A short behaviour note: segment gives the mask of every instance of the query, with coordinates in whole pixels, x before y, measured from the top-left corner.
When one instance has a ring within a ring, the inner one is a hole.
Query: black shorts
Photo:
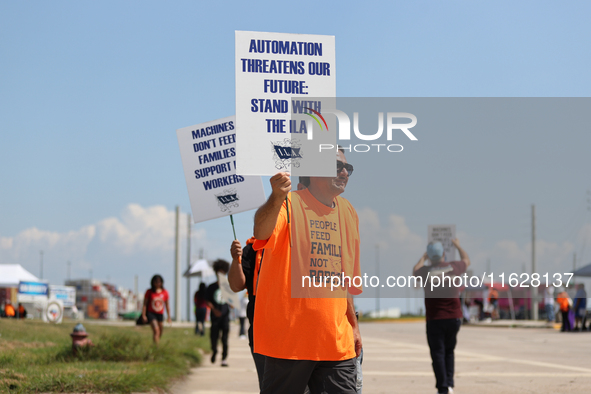
[[[341,361],[316,361],[302,360],[280,359],[266,356],[264,363],[264,371],[261,386],[261,394],[281,393],[286,394],[298,394],[303,393],[307,385],[312,394],[356,394],[356,381],[357,375],[355,358]]]
[[[158,321],[159,322],[163,322],[163,314],[155,313],[151,312],[147,312],[147,315],[148,323],[150,323],[154,320]]]

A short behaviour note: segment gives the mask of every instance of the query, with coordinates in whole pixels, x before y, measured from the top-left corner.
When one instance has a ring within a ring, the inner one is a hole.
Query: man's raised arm
[[[291,189],[291,183],[290,174],[285,172],[280,172],[270,178],[270,183],[272,188],[272,192],[269,198],[257,211],[254,218],[254,229],[253,233],[255,238],[259,240],[267,240],[272,235],[276,225],[278,216],[284,201]]]
[[[466,263],[466,267],[470,266],[471,262],[468,256],[468,255],[463,248],[462,249],[459,243],[459,241],[457,238],[452,240],[452,244],[456,247],[460,255],[460,259]]]

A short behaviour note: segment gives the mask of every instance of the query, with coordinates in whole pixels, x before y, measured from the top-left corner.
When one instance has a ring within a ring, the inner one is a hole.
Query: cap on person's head
[[[440,262],[443,256],[444,250],[442,243],[438,241],[434,242],[430,242],[427,247],[427,254],[431,262],[436,263]]]

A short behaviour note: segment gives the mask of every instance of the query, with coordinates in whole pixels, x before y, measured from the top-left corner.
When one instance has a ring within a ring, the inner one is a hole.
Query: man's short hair
[[[345,152],[344,148],[342,146],[338,145],[337,146],[337,150],[344,154]]]
[[[215,273],[221,272],[224,274],[228,273],[230,265],[226,260],[220,259],[218,259],[214,261],[213,265],[213,269]]]

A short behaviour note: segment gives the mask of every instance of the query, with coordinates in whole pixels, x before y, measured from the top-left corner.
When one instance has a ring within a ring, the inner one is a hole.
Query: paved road
[[[462,326],[456,351],[456,394],[542,393],[591,393],[591,333],[561,333],[553,329],[533,328],[505,328]],[[420,393],[434,394],[436,390],[425,334],[424,323],[368,323],[360,325],[364,343],[364,394],[391,393]],[[218,362],[213,366],[207,357],[202,367],[196,368],[186,380],[177,384],[171,391],[175,394],[241,394],[258,392],[256,373],[247,342],[236,339],[236,327],[232,327],[229,362],[230,368],[221,368]]]

